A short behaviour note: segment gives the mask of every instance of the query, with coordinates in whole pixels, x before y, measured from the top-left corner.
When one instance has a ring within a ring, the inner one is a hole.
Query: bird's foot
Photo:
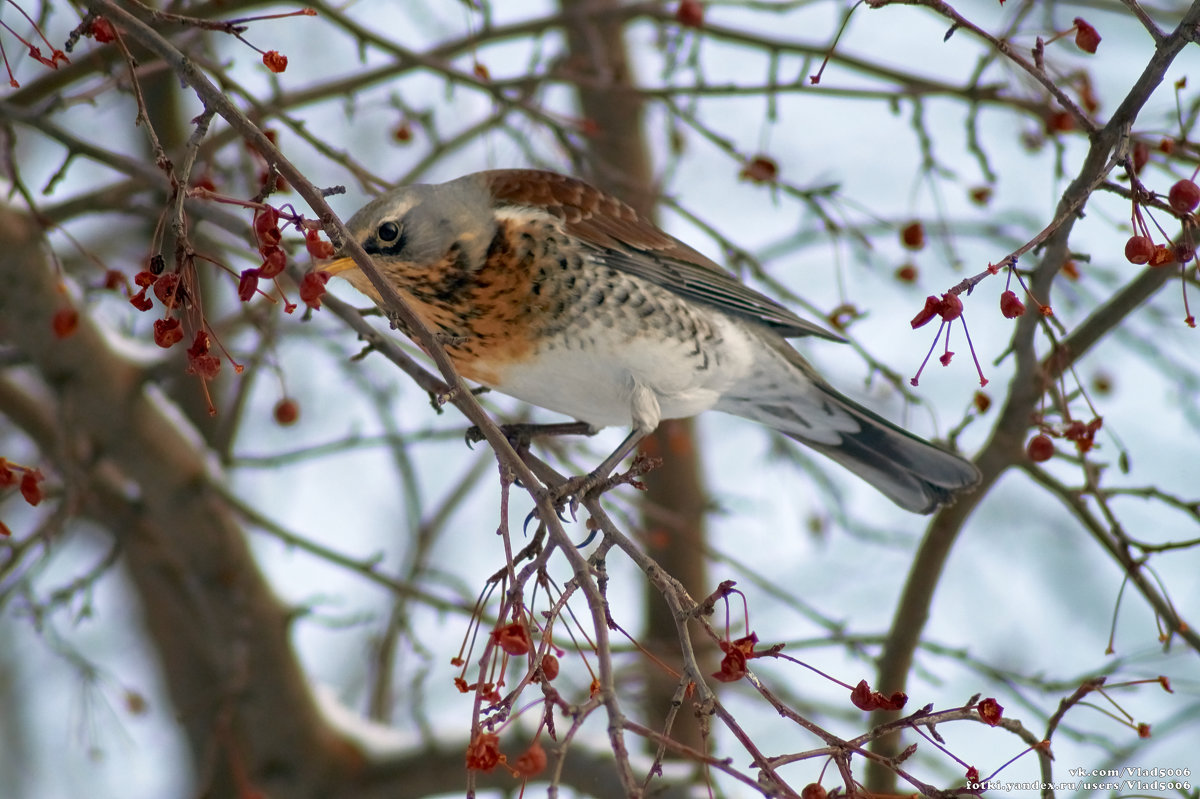
[[[546,496],[561,521],[576,520],[579,506],[588,500],[597,497],[617,486],[627,484],[639,490],[646,490],[646,486],[638,478],[661,465],[663,459],[639,454],[635,459],[628,470],[614,474],[608,474],[601,468],[585,475],[579,475],[562,480],[548,489]],[[538,513],[535,508],[526,520],[526,525]],[[569,518],[565,515],[569,510]]]
[[[560,484],[550,489],[548,497],[561,518],[564,510],[569,510],[571,519],[575,520],[578,508],[585,500],[607,489],[608,476],[597,472],[592,472],[586,475],[579,475],[569,478]]]
[[[594,495],[598,495],[609,488],[609,477],[595,471],[585,475],[579,475],[564,479],[546,490],[545,497],[561,522],[576,521],[578,508],[584,501]],[[523,528],[527,533],[530,522],[539,517],[539,509],[535,506],[525,518]],[[593,532],[588,538],[577,546],[584,547],[595,537]]]

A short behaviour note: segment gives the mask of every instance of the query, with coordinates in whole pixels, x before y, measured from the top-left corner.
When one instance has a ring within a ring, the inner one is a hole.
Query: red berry
[[[64,307],[55,312],[52,318],[52,329],[56,338],[63,339],[69,337],[75,333],[78,327],[79,321],[79,314],[74,308]]]
[[[44,479],[44,475],[38,469],[26,469],[21,478],[19,486],[19,490],[26,502],[32,506],[38,505],[43,497],[41,483]]]
[[[116,37],[115,31],[111,23],[106,19],[102,17],[95,17],[92,21],[90,26],[89,33],[97,42],[104,43],[108,43],[114,41]]]
[[[993,190],[991,186],[984,185],[971,188],[968,193],[969,198],[975,205],[984,206],[988,205],[992,198],[993,194]]]
[[[772,158],[762,155],[757,155],[745,163],[738,177],[758,183],[765,183],[774,182],[778,177],[779,169],[777,164]]]
[[[1047,117],[1045,122],[1046,132],[1050,134],[1070,132],[1075,128],[1075,118],[1068,112],[1059,110],[1052,113]]]
[[[1190,213],[1200,205],[1200,187],[1193,180],[1184,179],[1175,183],[1169,191],[1168,198],[1172,208],[1182,214]]]
[[[1027,446],[1027,454],[1030,459],[1035,462],[1044,462],[1050,459],[1054,453],[1054,445],[1052,440],[1047,434],[1039,434],[1031,438]]]
[[[900,234],[901,242],[904,247],[911,250],[918,250],[922,249],[925,243],[925,237],[922,223],[919,221],[914,221],[907,224],[901,229]]]
[[[676,10],[676,18],[679,23],[686,27],[699,28],[703,26],[703,20],[704,10],[700,3],[696,0],[682,0]]]
[[[1139,235],[1135,235],[1128,240],[1125,246],[1125,256],[1129,262],[1140,265],[1148,263],[1154,252],[1154,245],[1152,241],[1149,237]]]
[[[1132,164],[1135,175],[1140,173],[1142,168],[1145,166],[1149,159],[1149,147],[1145,142],[1138,140],[1134,145],[1132,153]]]
[[[299,414],[299,408],[298,404],[295,400],[288,398],[284,398],[279,401],[274,408],[273,414],[276,423],[282,426],[288,426],[293,424],[298,420]]]

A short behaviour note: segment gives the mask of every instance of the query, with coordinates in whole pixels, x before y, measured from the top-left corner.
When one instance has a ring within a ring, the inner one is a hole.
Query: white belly
[[[654,333],[631,337],[620,337],[613,329],[597,325],[571,330],[571,336],[542,347],[532,359],[506,367],[495,390],[596,426],[630,426],[633,422],[633,403],[639,387],[648,390],[658,402],[661,418],[690,417],[713,407],[729,387],[744,377],[754,364],[754,342],[749,334],[723,314],[713,313],[711,323],[719,335],[700,355],[694,342],[665,338]]]

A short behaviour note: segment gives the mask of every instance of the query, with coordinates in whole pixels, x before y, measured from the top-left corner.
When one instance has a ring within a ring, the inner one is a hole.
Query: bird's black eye
[[[396,223],[388,221],[381,224],[377,231],[378,238],[383,242],[393,242],[400,236],[400,228]]]

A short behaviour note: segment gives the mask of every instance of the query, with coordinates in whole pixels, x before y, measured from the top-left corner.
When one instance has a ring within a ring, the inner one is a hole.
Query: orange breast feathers
[[[408,265],[401,275],[388,275],[422,322],[441,337],[448,354],[462,376],[489,386],[501,385],[505,366],[533,357],[539,333],[548,325],[547,315],[563,307],[553,296],[558,293],[552,275],[545,266],[549,262],[556,263],[560,234],[547,243],[544,231],[529,237],[527,227],[546,224],[502,219],[482,265],[466,263],[457,248],[452,248],[441,261],[417,270]]]

